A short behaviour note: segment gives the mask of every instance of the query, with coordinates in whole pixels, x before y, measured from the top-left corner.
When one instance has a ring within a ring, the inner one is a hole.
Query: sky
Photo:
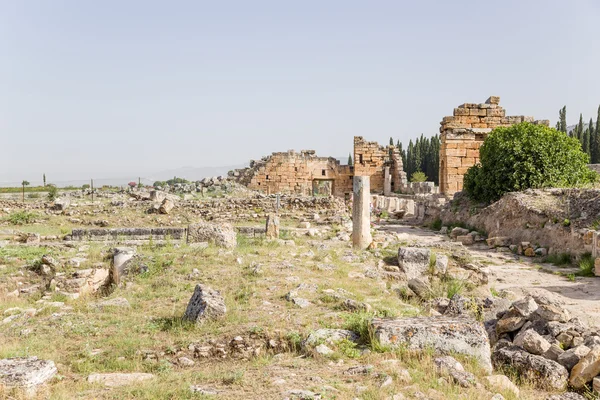
[[[287,1],[275,0],[231,1],[173,0],[0,0],[0,182],[41,181],[42,172],[56,180],[141,176],[185,166],[198,167],[240,165],[276,151],[315,149],[319,155],[342,157],[352,151],[352,139],[356,134],[386,145],[390,137],[405,142],[422,134],[429,136],[438,133],[440,120],[464,102],[483,102],[491,95],[498,95],[508,115],[530,115],[556,123],[559,108],[567,104],[568,124],[575,124],[582,112],[586,121],[596,117],[600,99],[600,0],[409,1],[397,0],[319,0]]]

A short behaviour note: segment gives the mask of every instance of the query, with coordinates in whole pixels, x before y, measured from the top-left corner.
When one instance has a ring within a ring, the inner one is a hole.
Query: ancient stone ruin
[[[463,178],[468,169],[479,162],[479,149],[487,135],[496,127],[506,127],[523,122],[529,122],[549,126],[549,120],[536,120],[532,117],[520,116],[506,116],[506,111],[499,105],[500,97],[496,96],[491,96],[482,104],[470,103],[465,103],[454,109],[453,116],[444,117],[441,122],[440,135],[441,144],[440,151],[440,179],[440,193],[450,196],[463,189]]]

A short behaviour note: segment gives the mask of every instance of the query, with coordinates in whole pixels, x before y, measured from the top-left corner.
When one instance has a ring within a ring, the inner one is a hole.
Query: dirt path
[[[577,268],[561,268],[548,264],[541,264],[539,259],[531,259],[524,257],[520,257],[510,253],[499,253],[482,244],[473,246],[466,247],[473,258],[486,264],[490,272],[489,287],[498,291],[503,290],[508,290],[515,293],[519,297],[536,290],[543,289],[555,294],[556,298],[560,299],[573,316],[580,317],[591,326],[600,326],[600,278],[576,277],[572,281],[564,275],[576,272]],[[385,225],[378,229],[397,232],[400,240],[423,245],[433,245],[451,241],[448,237],[427,229],[404,225]]]

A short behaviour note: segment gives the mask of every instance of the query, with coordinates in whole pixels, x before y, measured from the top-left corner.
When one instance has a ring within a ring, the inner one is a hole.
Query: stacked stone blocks
[[[528,122],[549,126],[549,120],[536,121],[533,117],[519,116],[506,116],[506,112],[499,104],[500,100],[499,96],[492,96],[484,103],[479,104],[473,103],[465,103],[454,109],[453,116],[444,117],[441,122],[440,173],[440,192],[450,196],[463,189],[463,178],[468,169],[479,162],[479,149],[487,135],[494,129],[498,127],[506,127],[523,122]]]

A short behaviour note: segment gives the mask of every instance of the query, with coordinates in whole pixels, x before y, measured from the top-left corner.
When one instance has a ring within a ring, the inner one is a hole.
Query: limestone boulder
[[[159,212],[162,214],[169,214],[175,206],[175,202],[168,198],[165,198],[162,202],[159,208]]]
[[[527,351],[532,354],[539,355],[543,355],[550,349],[551,345],[548,341],[534,330],[530,329],[525,332],[522,338],[523,344],[523,348]]]
[[[113,249],[112,248],[113,256],[113,261],[111,271],[111,282],[116,285],[120,285],[123,281],[124,277],[127,273],[127,268],[129,264],[136,254],[136,250],[134,248],[126,247],[118,247]]]
[[[469,372],[465,370],[461,363],[457,361],[457,360],[450,356],[444,356],[442,357],[438,357],[434,359],[434,363],[438,372],[445,374],[451,377],[454,382],[459,385],[466,388],[476,385],[477,381],[475,376]]]
[[[509,237],[491,237],[493,238],[488,238],[486,241],[487,245],[491,248],[500,247],[507,247],[511,245],[513,240]]]
[[[520,393],[518,386],[513,383],[507,376],[503,375],[492,375],[484,377],[485,381],[490,388],[497,391],[508,391],[514,394],[515,397],[518,398]]]
[[[398,262],[400,270],[406,274],[407,279],[411,279],[419,277],[427,273],[430,264],[431,254],[431,250],[426,248],[404,247],[400,247],[398,251]]]
[[[594,377],[600,375],[600,346],[595,346],[575,365],[571,371],[569,382],[574,388],[581,388],[593,380]]]
[[[71,202],[69,198],[65,197],[66,198],[58,198],[54,201],[53,208],[53,209],[59,211],[63,211],[70,207]]]
[[[183,318],[186,320],[193,321],[200,323],[208,319],[215,319],[223,317],[227,310],[224,300],[220,292],[202,284],[198,284],[189,302]]]
[[[441,316],[421,317],[390,319],[375,318],[371,321],[370,326],[376,340],[383,345],[394,347],[404,347],[410,350],[422,350],[430,348],[443,355],[454,353],[462,354],[476,358],[485,370],[491,372],[492,367],[490,346],[488,336],[482,324],[472,319]]]
[[[354,332],[349,330],[339,329],[327,329],[319,329],[310,333],[308,337],[302,342],[302,347],[305,348],[309,347],[313,347],[321,343],[325,343],[329,345],[334,345],[344,340],[347,340],[353,342],[357,342],[360,338],[358,334]]]
[[[278,239],[279,237],[280,225],[280,221],[279,216],[278,216],[274,214],[270,214],[267,216],[266,225],[266,238],[269,239]]]
[[[458,227],[456,227],[451,230],[450,235],[451,238],[455,239],[459,236],[464,236],[468,235],[469,231],[469,230],[464,228]]]
[[[227,223],[220,224],[216,224],[204,222],[188,225],[188,234],[187,239],[188,243],[208,242],[220,247],[231,248],[235,247],[237,243],[237,239],[235,231],[232,225]]]
[[[0,360],[0,386],[4,386],[8,388],[20,388],[28,390],[34,389],[38,386],[48,381],[58,372],[54,362],[50,360],[41,360],[36,357],[25,357],[23,358],[10,358]]]
[[[557,358],[557,362],[564,366],[568,370],[572,370],[575,365],[579,363],[579,361],[589,353],[590,348],[584,345],[582,345],[569,349],[560,354]]]
[[[541,356],[531,354],[517,346],[512,346],[502,347],[496,346],[492,356],[492,361],[497,368],[504,366],[508,366],[513,368],[522,376],[530,380],[536,386],[542,389],[563,390],[567,387],[568,373],[565,367],[554,361],[545,358]]]

